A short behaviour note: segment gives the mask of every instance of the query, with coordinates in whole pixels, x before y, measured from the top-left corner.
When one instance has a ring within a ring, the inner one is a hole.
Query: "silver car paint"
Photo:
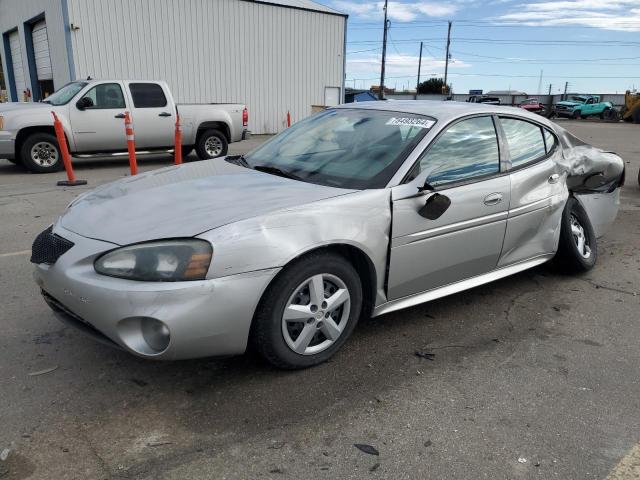
[[[118,334],[119,318],[148,315],[170,322],[172,337],[169,349],[154,358],[175,358],[244,352],[254,310],[268,284],[286,264],[307,251],[338,243],[348,245],[366,254],[375,270],[376,291],[374,316],[459,291],[520,271],[550,259],[557,246],[560,218],[568,193],[567,180],[572,171],[561,149],[550,159],[515,172],[446,191],[455,202],[441,219],[429,222],[415,213],[429,195],[416,193],[424,178],[419,177],[407,184],[399,184],[422,151],[449,123],[470,114],[495,113],[530,119],[557,132],[558,127],[535,115],[513,109],[481,105],[428,102],[370,102],[375,105],[337,108],[370,108],[433,115],[438,121],[384,189],[355,192],[298,182],[248,170],[240,173],[221,159],[162,170],[106,186],[75,201],[53,230],[77,244],[52,266],[37,265],[36,274],[40,286],[117,343],[137,354]],[[206,281],[186,284],[149,284],[105,277],[96,274],[91,263],[100,253],[130,242],[196,234],[212,243],[215,254]],[[593,225],[605,225],[616,216],[616,192],[580,195],[589,215],[603,215]],[[487,209],[482,200],[491,193],[502,193],[502,202]],[[551,182],[549,172],[561,172]],[[105,314],[112,304],[117,306],[112,313]],[[385,288],[387,266],[389,289]]]

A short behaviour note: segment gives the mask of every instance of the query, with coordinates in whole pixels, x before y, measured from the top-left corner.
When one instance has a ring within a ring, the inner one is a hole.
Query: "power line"
[[[594,46],[640,46],[640,42],[625,41],[617,40],[602,40],[592,41],[584,40],[580,41],[576,40],[530,40],[508,39],[480,38],[458,37],[454,37],[453,40],[463,43],[486,43],[512,45],[543,45],[547,46],[560,45],[568,45],[583,46],[587,45]],[[433,41],[440,41],[440,38],[414,38],[398,40],[397,43],[414,43],[422,41],[426,42]],[[360,40],[356,41],[349,41],[348,44],[367,44],[378,43],[380,40]]]
[[[585,76],[563,75],[545,75],[545,78],[559,78],[564,79],[568,78],[575,79],[640,79],[640,76],[622,76],[618,75],[614,76]],[[470,73],[464,73],[452,72],[448,75],[458,76],[485,77],[521,78],[539,78],[539,75],[514,75],[492,74]],[[418,76],[409,74],[409,75],[386,77],[388,79],[416,78]],[[376,80],[377,76],[373,78],[357,78],[347,79],[346,81]],[[436,76],[443,75],[442,73],[431,73],[430,76]]]

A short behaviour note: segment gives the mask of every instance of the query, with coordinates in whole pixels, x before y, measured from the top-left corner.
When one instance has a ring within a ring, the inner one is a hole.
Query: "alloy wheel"
[[[323,351],[330,347],[342,334],[348,322],[351,302],[350,294],[345,284],[341,279],[334,275],[324,273],[315,275],[307,279],[298,286],[288,300],[282,316],[282,333],[289,348],[296,353],[303,355],[312,355]]]
[[[41,167],[49,167],[56,164],[60,158],[56,146],[49,142],[38,142],[31,147],[30,155],[34,163]]]
[[[217,136],[212,136],[206,139],[205,146],[205,150],[210,157],[215,157],[219,156],[222,152],[223,147],[222,142]]]
[[[571,214],[570,219],[571,232],[579,254],[586,259],[591,256],[591,249],[589,245],[589,240],[586,235],[583,227],[575,216]]]

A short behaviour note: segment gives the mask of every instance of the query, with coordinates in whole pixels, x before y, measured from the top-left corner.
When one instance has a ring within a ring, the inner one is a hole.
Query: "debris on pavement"
[[[415,351],[414,355],[420,358],[421,358],[432,361],[435,359],[435,354],[427,352],[419,351]]]
[[[149,447],[154,447],[172,444],[172,442],[170,441],[152,441],[145,444]]]
[[[518,462],[522,464],[527,463],[527,459],[523,457],[519,457],[518,460]]]
[[[8,448],[4,448],[0,454],[0,461],[6,461],[8,457],[11,450]]]
[[[57,365],[55,366],[45,369],[39,371],[33,372],[28,373],[28,376],[37,376],[47,374],[52,372],[58,369],[58,367]]]
[[[424,446],[427,447],[433,446],[432,445],[432,441],[430,440],[428,440],[424,442]]]
[[[379,451],[374,447],[370,445],[364,444],[354,444],[355,447],[366,454],[379,456]]]
[[[380,465],[379,461],[372,466],[370,467],[369,471],[372,472],[376,471],[380,466]]]

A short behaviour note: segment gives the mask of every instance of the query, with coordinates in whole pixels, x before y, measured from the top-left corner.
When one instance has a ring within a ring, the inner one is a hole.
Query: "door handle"
[[[490,194],[484,198],[484,204],[488,206],[493,206],[498,204],[502,201],[503,197],[504,196],[500,193],[494,193]]]
[[[163,112],[158,115],[161,117],[170,117],[171,115],[172,114],[167,112]]]
[[[556,173],[553,174],[548,177],[548,183],[553,184],[557,183],[560,177],[560,175]]]
[[[118,114],[113,117],[119,119],[124,119],[125,117],[126,116],[122,113]]]

